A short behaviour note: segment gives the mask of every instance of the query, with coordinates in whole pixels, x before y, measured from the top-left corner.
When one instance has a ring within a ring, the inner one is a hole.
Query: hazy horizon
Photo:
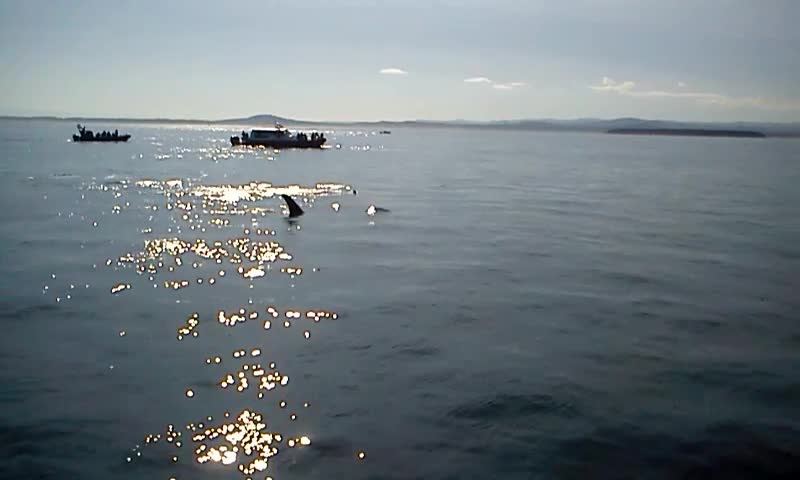
[[[295,116],[269,113],[258,113],[236,117],[219,118],[205,117],[180,118],[162,117],[95,116],[69,115],[28,115],[0,114],[0,119],[72,121],[73,120],[99,120],[133,122],[139,121],[146,122],[157,122],[161,121],[170,123],[193,122],[206,122],[220,124],[249,120],[264,116],[274,117],[287,121],[292,121],[313,124],[340,124],[404,123],[425,122],[441,124],[457,124],[461,122],[468,124],[485,125],[501,122],[515,123],[520,122],[550,122],[554,124],[574,122],[609,122],[621,120],[632,120],[644,122],[682,123],[691,124],[729,124],[733,123],[750,124],[770,124],[790,126],[798,124],[800,120],[779,121],[738,119],[717,121],[711,120],[688,120],[672,118],[616,117],[567,117],[563,118],[545,117],[478,119],[455,118],[443,119],[414,118],[402,119],[349,120],[331,119],[300,118]]]
[[[0,60],[7,68],[0,80],[0,115],[31,116],[202,119],[242,118],[263,113],[310,121],[495,120],[605,118],[629,117],[710,122],[791,122],[800,120],[800,58],[795,54],[800,36],[791,19],[800,17],[800,3],[780,0],[757,4],[743,0],[689,1],[677,5],[647,0],[578,0],[559,5],[547,3],[458,1],[406,2],[347,1],[325,2],[242,1],[232,6],[206,1],[134,2],[111,5],[95,0],[63,2],[0,0]]]

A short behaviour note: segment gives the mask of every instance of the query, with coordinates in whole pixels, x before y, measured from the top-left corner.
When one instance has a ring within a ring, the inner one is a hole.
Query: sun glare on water
[[[190,180],[173,178],[161,181],[152,179],[87,185],[83,194],[111,195],[111,214],[123,216],[141,207],[149,217],[148,224],[136,226],[142,237],[139,248],[100,260],[99,264],[121,278],[107,290],[121,301],[117,308],[125,308],[124,301],[143,293],[153,299],[171,297],[182,306],[190,294],[214,299],[214,291],[223,286],[249,291],[258,282],[299,282],[320,270],[312,265],[307,268],[285,246],[278,228],[265,228],[271,215],[283,208],[281,194],[301,199],[305,208],[313,208],[314,198],[344,195],[353,189],[349,185],[325,182],[306,187],[298,185],[279,186],[261,181],[227,185],[200,184]],[[196,465],[216,464],[234,469],[246,479],[258,474],[267,475],[273,458],[284,449],[314,448],[309,432],[281,433],[269,427],[278,417],[288,425],[301,425],[300,411],[313,414],[310,400],[291,406],[284,395],[292,385],[289,374],[270,353],[273,342],[285,343],[293,338],[302,340],[296,344],[299,350],[313,340],[324,341],[324,325],[339,319],[339,313],[316,305],[283,307],[260,303],[253,297],[240,307],[221,302],[217,310],[187,311],[182,319],[164,319],[173,322],[178,345],[197,345],[202,331],[203,337],[235,334],[245,343],[228,354],[207,351],[197,362],[198,376],[182,386],[182,400],[196,407],[214,409],[216,394],[241,396],[251,406],[234,415],[226,410],[221,416],[209,414],[182,427],[169,423],[162,433],[148,433],[124,458],[134,469],[142,458],[164,455],[169,464],[180,465],[189,459]],[[116,338],[129,342],[144,338],[121,328]],[[157,225],[166,221],[168,231],[157,234]],[[342,208],[339,201],[330,204],[334,214]],[[90,227],[102,229],[104,224],[93,221]],[[193,356],[197,350],[187,348],[184,355]],[[215,157],[222,157],[223,151],[213,151]],[[272,329],[276,321],[285,328]],[[359,451],[357,458],[363,460],[365,454]],[[153,194],[161,200],[153,203]]]

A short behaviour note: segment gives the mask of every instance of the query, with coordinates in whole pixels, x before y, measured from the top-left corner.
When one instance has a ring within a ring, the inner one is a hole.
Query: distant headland
[[[645,135],[682,136],[720,137],[757,138],[766,138],[765,134],[757,131],[743,130],[724,130],[702,129],[673,129],[665,128],[661,129],[645,128],[621,128],[608,130],[608,134]]]
[[[768,137],[789,137],[800,138],[800,122],[781,123],[777,122],[692,122],[644,119],[629,117],[610,119],[584,118],[572,119],[526,119],[483,121],[461,120],[351,121],[302,120],[267,114],[261,114],[248,117],[211,120],[199,119],[142,118],[86,117],[67,117],[45,116],[32,117],[18,116],[0,116],[0,120],[37,121],[61,121],[86,124],[132,123],[139,124],[175,124],[225,126],[265,126],[279,123],[288,127],[320,126],[373,128],[382,130],[397,127],[492,129],[526,131],[610,133],[622,134],[715,136],[757,138]]]

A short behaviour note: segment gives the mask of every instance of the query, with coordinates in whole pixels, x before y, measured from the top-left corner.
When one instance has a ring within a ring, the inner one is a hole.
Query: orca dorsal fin
[[[295,218],[300,216],[304,214],[304,212],[300,206],[288,195],[284,194],[280,194],[286,203],[289,209],[289,218]]]

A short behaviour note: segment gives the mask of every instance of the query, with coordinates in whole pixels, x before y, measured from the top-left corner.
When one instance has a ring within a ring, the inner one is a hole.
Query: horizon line
[[[570,117],[566,118],[546,117],[533,117],[477,120],[460,118],[443,120],[421,119],[385,120],[315,120],[297,119],[274,114],[265,114],[261,113],[244,117],[215,119],[203,118],[138,117],[116,116],[48,115],[24,115],[0,114],[0,120],[11,120],[96,121],[116,121],[133,123],[138,122],[159,123],[178,123],[233,124],[237,122],[257,120],[257,117],[273,117],[278,120],[287,123],[323,124],[374,124],[387,123],[392,124],[415,123],[426,123],[450,125],[466,124],[487,125],[502,123],[527,122],[550,122],[611,121],[628,120],[648,122],[666,122],[696,124],[735,124],[740,123],[747,124],[780,125],[787,126],[800,124],[800,120],[784,121],[742,120],[726,120],[722,121],[706,120],[681,120],[657,118],[647,118],[630,116],[610,117]]]

